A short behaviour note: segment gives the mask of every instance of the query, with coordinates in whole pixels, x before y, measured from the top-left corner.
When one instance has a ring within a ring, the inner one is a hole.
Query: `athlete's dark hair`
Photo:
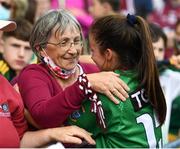
[[[150,103],[156,111],[158,116],[159,121],[161,124],[164,122],[166,115],[166,105],[164,95],[160,85],[158,72],[156,64],[155,56],[154,56],[152,43],[149,29],[148,25],[144,19],[140,16],[128,17],[117,15],[106,16],[95,20],[91,27],[90,32],[90,36],[92,36],[99,48],[101,53],[103,54],[107,48],[111,49],[117,53],[119,57],[120,69],[124,68],[129,69],[133,69],[137,70],[137,72],[139,83],[139,88],[145,88],[146,93],[149,99]]]

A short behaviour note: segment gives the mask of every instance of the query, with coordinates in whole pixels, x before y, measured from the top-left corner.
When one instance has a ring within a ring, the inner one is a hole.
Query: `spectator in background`
[[[100,17],[114,14],[119,13],[120,9],[120,0],[92,0],[91,5],[89,8],[89,10],[90,14],[94,17],[92,18],[98,18]]]
[[[17,29],[11,32],[4,32],[2,36],[2,53],[0,56],[0,73],[3,75],[10,81],[26,66],[30,63],[33,53],[30,47],[29,43],[30,33],[33,25],[26,20],[22,18],[21,18],[13,20],[17,23]]]
[[[160,27],[161,26],[156,25],[158,24],[150,23],[149,25],[150,27],[152,40],[153,42],[153,48],[155,57],[157,62],[160,62],[164,60],[165,56],[165,51],[167,47],[167,37],[166,35]]]

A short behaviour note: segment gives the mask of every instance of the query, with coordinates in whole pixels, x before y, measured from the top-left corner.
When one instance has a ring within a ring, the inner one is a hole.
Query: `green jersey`
[[[96,122],[96,118],[94,114],[90,112],[90,108],[91,104],[89,100],[84,101],[80,110],[76,111],[69,117],[68,122],[73,125],[77,125],[85,129],[93,134],[93,137],[96,141],[96,147],[101,148],[122,148],[126,147],[131,148],[142,147],[140,148],[162,147],[162,136],[161,127],[156,119],[156,115],[153,109],[144,93],[144,88],[137,90],[138,82],[135,73],[132,71],[125,71],[123,72],[118,70],[116,73],[120,74],[121,79],[130,87],[129,98],[124,102],[120,101],[119,105],[116,105],[111,101],[105,95],[99,94],[99,98],[102,102],[103,110],[104,108],[105,119],[107,130],[103,130],[99,128]]]

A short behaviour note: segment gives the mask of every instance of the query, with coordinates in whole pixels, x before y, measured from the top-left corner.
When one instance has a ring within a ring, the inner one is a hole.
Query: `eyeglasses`
[[[76,41],[72,42],[70,40],[68,41],[64,41],[57,43],[46,42],[48,43],[46,44],[51,44],[57,46],[58,46],[64,50],[67,50],[71,48],[73,44],[74,46],[74,48],[79,49],[81,49],[83,46],[83,44],[81,40]]]

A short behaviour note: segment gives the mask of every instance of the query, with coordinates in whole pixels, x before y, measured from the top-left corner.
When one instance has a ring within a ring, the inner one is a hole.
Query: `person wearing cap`
[[[4,77],[0,75],[0,135],[0,148],[7,147],[41,147],[50,143],[56,141],[67,143],[73,143],[78,144],[82,143],[82,139],[86,140],[88,143],[93,144],[95,143],[90,136],[88,132],[83,129],[76,126],[59,127],[50,129],[45,129],[37,131],[28,131],[28,127],[24,116],[24,106],[22,100],[20,96],[13,88],[9,83]],[[15,29],[16,27],[16,23],[12,21],[4,21],[0,20],[0,31],[11,31]],[[63,148],[63,146],[59,144],[59,147]]]
[[[3,31],[7,32],[15,30],[15,29],[17,26],[15,22],[11,21],[0,20],[0,30]]]
[[[2,50],[0,56],[0,72],[7,80],[11,81],[23,68],[29,64],[33,55],[33,53],[31,49],[29,44],[30,32],[32,28],[32,24],[28,21],[22,18],[20,19],[15,19],[14,21],[16,22],[17,26],[16,30],[9,32],[5,32],[2,34],[2,38],[1,45],[2,45],[1,50]],[[15,27],[10,24],[9,25],[7,29],[10,28]]]

